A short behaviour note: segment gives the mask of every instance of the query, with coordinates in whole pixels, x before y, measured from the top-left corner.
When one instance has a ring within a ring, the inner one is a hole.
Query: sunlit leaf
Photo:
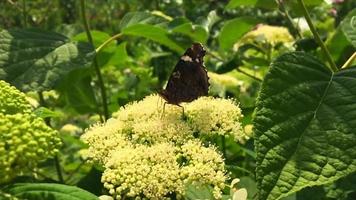
[[[166,46],[171,49],[179,53],[183,53],[184,49],[171,39],[169,37],[168,31],[165,29],[160,27],[147,24],[136,24],[123,29],[122,28],[122,33],[126,34],[124,35],[129,35],[143,37],[149,39]]]
[[[225,22],[224,26],[222,28],[218,38],[219,42],[221,48],[226,50],[232,47],[242,36],[253,28],[258,22],[256,19],[248,17],[239,17],[241,18],[236,18]]]
[[[168,22],[165,18],[159,17],[150,13],[146,12],[132,12],[125,15],[120,24],[120,28],[122,33],[126,35],[130,35],[134,36],[143,37],[149,39],[166,46],[171,49],[179,53],[181,53],[185,50],[174,41],[169,36],[168,30],[166,26]]]

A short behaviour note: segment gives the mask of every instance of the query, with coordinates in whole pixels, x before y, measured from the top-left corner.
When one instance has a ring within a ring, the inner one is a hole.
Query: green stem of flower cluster
[[[350,66],[356,58],[356,52],[354,52],[352,56],[347,60],[341,68],[342,69],[344,69]]]
[[[96,74],[98,78],[98,82],[100,89],[102,101],[103,110],[104,114],[105,122],[109,117],[108,106],[107,102],[107,98],[106,91],[102,76],[97,59],[96,55],[94,58],[94,63],[93,63]],[[86,17],[85,8],[85,0],[80,0],[80,3],[82,18],[84,26],[87,36],[89,43],[90,43],[94,46],[93,40],[91,35],[89,25]]]
[[[58,154],[54,157],[55,166],[58,178],[60,183],[64,183],[64,179],[62,173],[60,165],[60,160]],[[39,99],[40,105],[46,107],[46,103],[44,99],[43,94],[42,92],[38,92]],[[47,126],[51,127],[50,123],[50,119],[49,118],[45,118],[45,122],[47,125]]]
[[[115,40],[123,36],[123,34],[121,33],[119,33],[115,35],[110,38],[104,42],[97,48],[96,49],[96,53],[100,52],[100,51],[110,43]]]
[[[298,1],[302,8],[304,16],[312,33],[316,41],[320,46],[322,50],[325,55],[327,60],[330,65],[332,71],[334,72],[338,71],[338,68],[336,66],[335,62],[334,62],[330,53],[317,32],[315,27],[312,22],[311,18],[308,11],[307,10],[303,0],[298,0]]]
[[[245,71],[244,71],[241,69],[239,68],[241,67],[237,67],[236,70],[241,73],[259,82],[262,82],[263,80],[255,76],[250,74]]]

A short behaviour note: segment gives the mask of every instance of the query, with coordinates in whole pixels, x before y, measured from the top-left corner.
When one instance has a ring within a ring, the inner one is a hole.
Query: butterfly
[[[187,49],[178,62],[175,67],[169,79],[165,89],[157,93],[166,101],[165,103],[176,105],[181,107],[179,104],[183,102],[190,102],[196,99],[201,96],[205,96],[208,94],[209,84],[209,78],[205,67],[203,61],[206,51],[203,46],[199,43],[193,43],[191,47]]]

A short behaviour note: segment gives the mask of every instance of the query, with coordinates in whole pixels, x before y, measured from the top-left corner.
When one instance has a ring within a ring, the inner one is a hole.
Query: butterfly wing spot
[[[181,61],[182,60],[186,62],[193,62],[192,58],[190,56],[186,55],[185,55],[181,57]]]
[[[174,78],[179,79],[180,77],[180,72],[178,71],[174,72],[173,71],[172,75]]]

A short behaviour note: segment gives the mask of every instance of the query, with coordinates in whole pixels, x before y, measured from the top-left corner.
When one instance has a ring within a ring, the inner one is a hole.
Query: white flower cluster
[[[197,137],[203,136],[208,137],[215,134],[234,137],[237,141],[243,142],[247,137],[242,130],[239,120],[242,116],[239,107],[231,100],[202,97],[193,102],[184,104],[185,117],[182,116],[182,108],[175,106],[167,105],[162,116],[162,107],[158,105],[160,98],[156,95],[151,95],[141,101],[132,103],[123,107],[104,124],[97,124],[86,131],[81,139],[89,145],[85,156],[94,161],[99,163],[105,167],[102,178],[103,185],[115,199],[131,198],[138,199],[168,199],[174,196],[178,198],[184,195],[185,187],[189,184],[205,184],[214,187],[214,195],[218,200],[221,196],[221,191],[225,187],[226,175],[223,158],[214,146],[210,145],[206,146]]]

